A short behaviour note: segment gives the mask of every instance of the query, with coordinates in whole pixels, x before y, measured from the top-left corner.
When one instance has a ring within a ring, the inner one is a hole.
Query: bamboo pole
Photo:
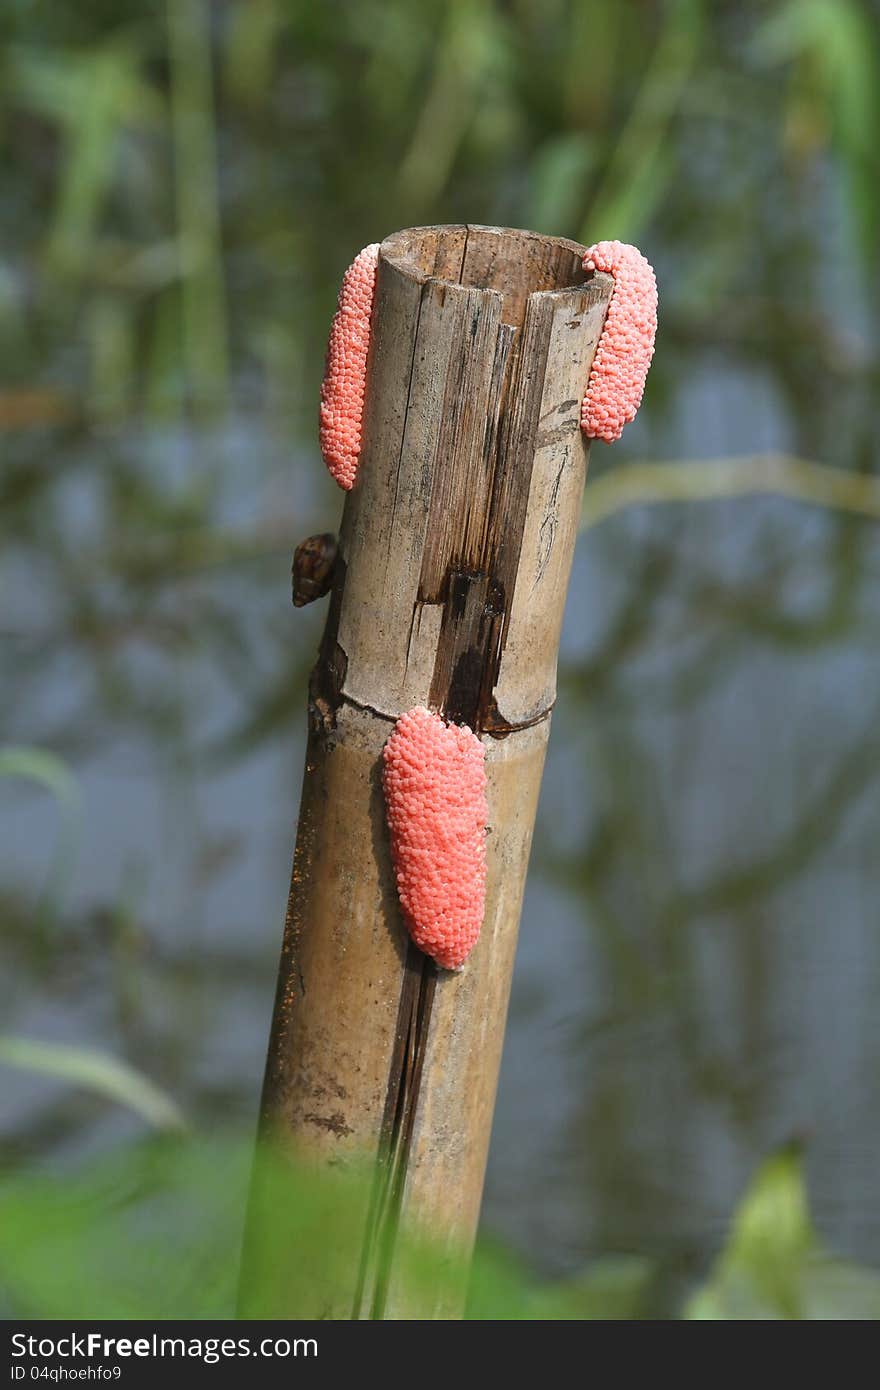
[[[414,1298],[396,1264],[395,1243],[401,1226],[428,1229],[455,1256],[472,1245],[478,1219],[524,883],[555,689],[558,641],[582,498],[587,451],[579,426],[579,409],[612,288],[610,277],[582,272],[583,248],[567,240],[498,228],[454,226],[401,231],[382,243],[373,313],[363,445],[357,485],[346,498],[328,620],[310,686],[308,748],[296,848],[261,1112],[262,1134],[280,1134],[318,1166],[355,1164],[367,1156],[377,1175],[330,1288],[317,1279],[307,1306],[276,1303],[289,1317],[451,1318],[460,1315],[464,1290],[448,1286]],[[461,974],[441,971],[410,943],[402,924],[391,867],[379,770],[381,751],[399,714],[420,703],[476,730],[486,746],[489,815],[486,911],[480,939]],[[245,1242],[244,1289],[260,1256]]]

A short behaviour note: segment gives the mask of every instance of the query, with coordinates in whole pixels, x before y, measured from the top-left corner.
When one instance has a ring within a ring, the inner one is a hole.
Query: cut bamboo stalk
[[[415,228],[389,237],[381,246],[373,313],[363,442],[357,484],[346,498],[328,620],[310,687],[308,749],[290,895],[261,1113],[261,1133],[281,1136],[318,1166],[373,1163],[377,1177],[329,1288],[316,1278],[309,1306],[275,1304],[293,1317],[450,1318],[461,1314],[464,1288],[442,1280],[432,1293],[408,1291],[394,1256],[400,1227],[425,1229],[448,1250],[450,1265],[472,1246],[479,1214],[524,884],[555,689],[557,649],[584,485],[587,449],[579,427],[580,404],[613,286],[611,278],[582,271],[583,248],[567,240],[496,227]],[[476,730],[485,745],[489,813],[486,910],[480,939],[461,974],[440,970],[410,943],[401,919],[390,857],[380,776],[381,751],[399,715],[420,703]],[[259,1253],[246,1242],[243,1289],[252,1282]]]

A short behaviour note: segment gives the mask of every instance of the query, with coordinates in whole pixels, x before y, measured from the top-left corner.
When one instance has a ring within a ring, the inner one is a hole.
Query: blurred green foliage
[[[87,1088],[106,1098],[125,1105],[157,1128],[177,1129],[183,1126],[182,1116],[174,1102],[143,1076],[127,1065],[93,1050],[42,1043],[32,1039],[0,1036],[0,1065],[22,1069]]]
[[[872,279],[878,238],[878,39],[875,13],[867,0],[623,3],[618,0],[424,0],[346,0],[323,6],[292,0],[177,0],[167,8],[128,1],[111,9],[99,4],[5,7],[0,159],[14,238],[0,297],[0,338],[14,383],[57,387],[72,418],[118,418],[128,411],[228,406],[231,389],[267,392],[281,414],[312,400],[332,287],[355,248],[397,227],[432,220],[504,221],[593,240],[606,235],[676,244],[676,265],[687,264],[686,286],[665,285],[667,349],[684,331],[706,333],[732,280],[749,267],[748,298],[782,297],[807,265],[819,265],[831,231],[817,218],[817,181],[843,176],[852,226],[838,253],[861,257]],[[309,331],[292,336],[284,326],[305,320]]]
[[[230,1196],[244,1186],[252,1155],[251,1144],[215,1137],[212,1141],[171,1138],[140,1143],[67,1175],[63,1185],[50,1173],[0,1181],[0,1311],[6,1318],[219,1318],[235,1316],[242,1210]],[[757,1172],[734,1217],[729,1239],[705,1285],[692,1294],[680,1316],[693,1319],[876,1319],[880,1314],[880,1276],[832,1258],[822,1249],[810,1221],[800,1154],[791,1146],[770,1157]],[[320,1305],[322,1292],[351,1284],[351,1236],[362,1224],[369,1177],[337,1166],[319,1175],[281,1155],[262,1154],[264,1222],[250,1233],[262,1253],[259,1264],[264,1286],[244,1289],[249,1316],[288,1317]],[[637,1319],[648,1315],[657,1271],[649,1258],[607,1254],[567,1280],[539,1283],[522,1263],[496,1245],[480,1243],[471,1268],[467,1316],[479,1320]],[[422,1237],[409,1237],[398,1250],[400,1280],[418,1305],[420,1288],[455,1291],[461,1272],[449,1253]]]
[[[810,1217],[800,1146],[793,1143],[764,1161],[734,1217],[726,1245],[706,1285],[691,1297],[685,1315],[693,1319],[876,1320],[880,1315],[880,1276],[836,1259],[824,1250]]]

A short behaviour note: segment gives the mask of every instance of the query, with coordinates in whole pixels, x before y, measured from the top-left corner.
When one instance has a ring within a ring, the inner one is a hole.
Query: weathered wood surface
[[[579,427],[579,409],[613,284],[607,276],[584,276],[581,247],[567,241],[496,228],[448,227],[403,231],[382,243],[373,318],[363,450],[357,484],[346,500],[326,629],[311,683],[307,763],[262,1109],[263,1133],[281,1133],[320,1164],[378,1160],[377,1178],[351,1242],[348,1279],[315,1291],[314,1307],[289,1307],[289,1316],[444,1318],[460,1313],[461,1291],[415,1296],[401,1285],[393,1248],[400,1222],[431,1229],[453,1256],[472,1244],[478,1218],[524,883],[555,687],[558,643],[588,456]],[[380,752],[399,714],[421,703],[475,729],[485,741],[490,815],[486,912],[479,942],[461,974],[441,971],[411,945],[402,926],[390,862],[380,778]]]

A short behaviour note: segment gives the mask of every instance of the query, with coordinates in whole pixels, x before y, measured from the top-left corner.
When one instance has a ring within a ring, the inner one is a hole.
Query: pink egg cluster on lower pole
[[[378,263],[379,244],[372,244],[362,250],[345,273],[338,298],[338,307],[330,329],[320,407],[320,446],[324,460],[331,474],[340,487],[348,491],[354,486],[361,449],[371,317]]]
[[[448,723],[422,706],[401,715],[383,753],[383,785],[397,887],[406,925],[415,944],[442,967],[453,970],[461,967],[478,939],[485,909],[487,800],[483,744],[468,727]]]
[[[615,283],[603,330],[595,354],[581,413],[581,427],[586,435],[612,442],[620,438],[624,425],[633,420],[641,403],[645,382],[652,358],[657,325],[657,286],[652,266],[634,246],[614,240],[597,242],[584,256],[584,269],[611,273]]]

